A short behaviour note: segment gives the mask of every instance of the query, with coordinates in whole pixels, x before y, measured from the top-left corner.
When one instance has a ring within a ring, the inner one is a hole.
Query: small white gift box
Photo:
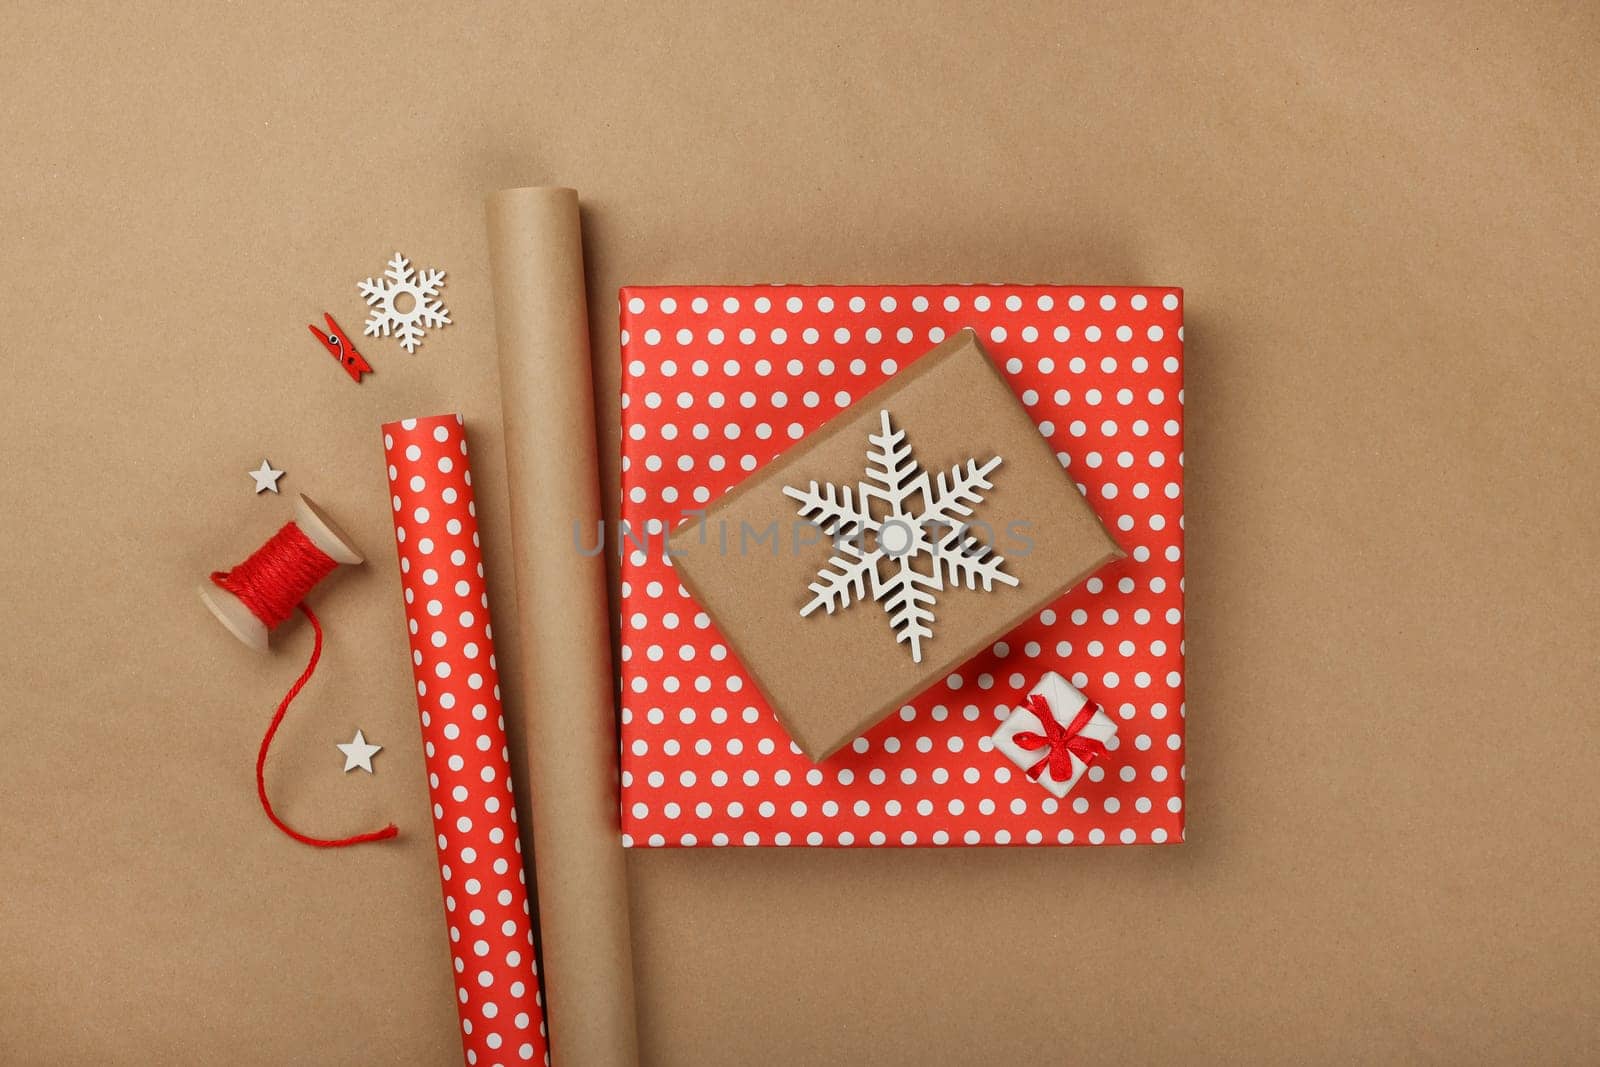
[[[1089,767],[1089,763],[1103,758],[1110,747],[1115,746],[1116,723],[1102,710],[1057,673],[1048,672],[1029,693],[1025,703],[1016,707],[991,737],[995,750],[1002,753],[1057,798],[1065,798]]]

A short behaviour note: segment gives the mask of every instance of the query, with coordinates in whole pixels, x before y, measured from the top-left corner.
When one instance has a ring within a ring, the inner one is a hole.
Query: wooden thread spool
[[[269,627],[238,596],[209,579],[202,582],[198,590],[201,600],[225,627],[248,647],[263,653],[269,649]],[[294,523],[311,543],[339,565],[360,565],[365,559],[352,545],[347,535],[308,498],[302,494],[296,499]]]
[[[393,838],[398,830],[392,823],[379,830],[342,838],[323,838],[307,835],[288,825],[274,810],[266,789],[265,765],[273,739],[290,705],[314,674],[322,651],[323,631],[318,618],[303,600],[319,582],[341,564],[360,564],[364,560],[345,534],[303,494],[297,497],[294,518],[242,563],[227,572],[215,572],[199,589],[202,602],[241,642],[262,653],[268,650],[269,631],[296,610],[305,615],[313,630],[313,646],[306,667],[281,700],[258,747],[255,774],[259,803],[270,821],[285,834],[299,842],[319,848],[336,848]]]

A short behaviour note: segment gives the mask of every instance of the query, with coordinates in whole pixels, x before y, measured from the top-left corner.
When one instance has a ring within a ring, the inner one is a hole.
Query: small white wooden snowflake
[[[379,279],[368,278],[358,285],[369,306],[374,308],[364,327],[365,336],[393,336],[412,354],[425,336],[425,330],[451,323],[448,310],[437,298],[446,272],[432,269],[414,270],[407,259],[397,252],[389,262],[383,277]]]
[[[899,643],[909,644],[914,662],[921,663],[921,640],[932,638],[936,594],[955,584],[991,592],[996,581],[1016,587],[1018,579],[1001,569],[1005,559],[972,533],[966,522],[993,484],[988,476],[1002,464],[999,455],[982,464],[970,459],[932,477],[914,459],[904,431],[893,428],[888,410],[881,411],[881,432],[869,434],[867,477],[854,488],[813,481],[803,490],[785,485],[782,492],[799,503],[798,515],[817,526],[832,539],[835,552],[808,587],[814,595],[799,611],[805,617],[820,607],[830,614],[864,598],[869,578],[872,598],[881,603]],[[926,557],[925,571],[914,565]]]

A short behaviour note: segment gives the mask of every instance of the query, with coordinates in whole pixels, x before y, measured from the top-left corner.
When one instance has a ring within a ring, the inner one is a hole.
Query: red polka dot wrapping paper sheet
[[[532,931],[532,920],[518,834],[505,727],[465,431],[460,416],[452,414],[385,424],[383,434],[397,549],[465,1062],[471,1067],[548,1062],[548,1048]]]
[[[1001,285],[737,286],[630,287],[622,289],[622,529],[613,547],[622,552],[622,829],[628,846],[766,845],[865,846],[1170,843],[1184,836],[1183,343],[1181,291],[1168,288]],[[663,533],[731,488],[954,332],[971,327],[1124,553],[829,759],[814,765],[793,743],[712,622],[677,580],[663,550]],[[1115,739],[1065,801],[1057,801],[990,745],[989,735],[1044,673],[1054,669],[1103,706],[1119,726]]]

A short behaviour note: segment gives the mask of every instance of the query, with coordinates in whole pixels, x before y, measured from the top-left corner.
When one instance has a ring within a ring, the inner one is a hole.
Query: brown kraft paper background
[[[470,427],[500,656],[520,663],[484,195],[511,186],[555,181],[582,190],[604,507],[616,513],[616,287],[625,283],[988,280],[1182,284],[1187,308],[1188,844],[1162,849],[667,849],[627,856],[639,1044],[648,1064],[1078,1062],[1592,1062],[1600,1046],[1596,905],[1600,496],[1593,298],[1600,276],[1599,15],[1591,5],[926,5],[484,6],[471,10],[290,1],[262,9],[15,3],[0,38],[0,606],[0,1061],[7,1063],[455,1063],[460,1054],[398,597],[376,428],[386,418],[459,409]],[[206,571],[238,562],[284,520],[295,491],[314,496],[374,562],[336,574],[312,598],[329,631],[322,667],[275,743],[268,784],[291,823],[330,835],[397,821],[399,841],[327,855],[276,835],[257,808],[249,772],[265,721],[310,648],[307,626],[287,623],[260,657],[223,632],[192,595]],[[325,310],[358,334],[365,310],[354,287],[396,251],[449,272],[443,296],[455,320],[409,357],[388,339],[359,345],[377,372],[357,387],[306,332]],[[383,748],[374,775],[341,775],[337,749],[358,727]],[[266,457],[286,472],[279,498],[254,498],[246,472]],[[511,685],[512,737],[528,740]]]

